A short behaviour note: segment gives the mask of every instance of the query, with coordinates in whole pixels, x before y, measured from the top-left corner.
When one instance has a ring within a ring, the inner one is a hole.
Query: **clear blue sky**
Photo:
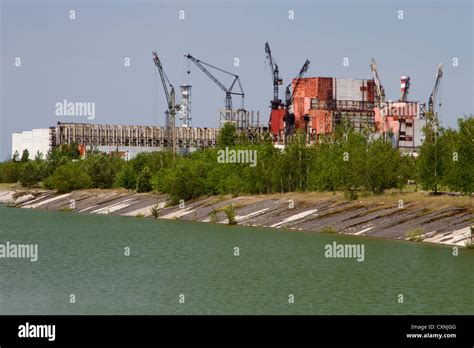
[[[261,111],[263,123],[268,121],[269,102],[272,97],[272,85],[269,68],[265,60],[264,43],[268,40],[286,85],[297,73],[306,58],[311,60],[308,76],[324,76],[354,78],[371,78],[369,60],[375,56],[388,99],[399,99],[399,77],[405,74],[412,77],[410,99],[426,102],[433,86],[437,64],[443,62],[445,67],[440,93],[442,124],[455,127],[457,117],[474,112],[473,55],[473,1],[457,1],[235,1],[19,1],[1,0],[1,85],[0,160],[11,154],[11,132],[54,126],[58,121],[88,122],[86,117],[59,117],[54,114],[56,103],[64,99],[96,103],[96,117],[93,123],[164,125],[165,99],[150,52],[157,49],[170,81],[176,86],[186,83],[193,84],[192,114],[194,126],[216,127],[218,123],[218,110],[224,106],[224,93],[193,65],[191,75],[186,74],[186,62],[183,55],[189,52],[197,58],[239,74],[246,94],[246,109]],[[240,67],[233,67],[233,57],[240,57]],[[76,20],[69,20],[70,9],[76,10]],[[130,57],[131,67],[124,67],[124,57]],[[349,57],[349,67],[342,67],[343,57]],[[452,67],[452,57],[458,57],[459,67]],[[178,18],[179,10],[185,10],[185,21]],[[15,57],[21,57],[21,67],[15,67]],[[288,18],[288,10],[294,10],[294,20]],[[404,20],[397,19],[399,10],[403,10]],[[223,76],[215,74],[226,83],[231,82]]]

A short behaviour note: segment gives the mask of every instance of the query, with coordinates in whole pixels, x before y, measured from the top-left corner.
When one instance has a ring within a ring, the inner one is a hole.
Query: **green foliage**
[[[47,155],[46,154],[47,172],[48,176],[53,174],[56,169],[70,161],[80,159],[80,153],[77,144],[73,144],[69,145],[64,144],[49,151]]]
[[[155,205],[150,208],[150,212],[151,214],[155,219],[159,217],[159,215],[160,209],[158,204]]]
[[[106,189],[111,188],[114,182],[116,176],[119,172],[125,161],[117,157],[113,157],[105,154],[100,153],[87,157],[84,161],[85,168],[87,173],[90,177],[92,181],[93,187],[98,188]]]
[[[15,183],[19,181],[20,179],[21,165],[19,162],[15,161],[11,160],[13,161],[8,161],[1,163],[0,164],[0,182],[5,183]]]
[[[329,226],[325,226],[318,232],[326,233],[330,233],[334,234],[338,232],[336,228]]]
[[[209,214],[210,219],[212,223],[217,223],[218,221],[217,212],[218,211],[213,208]]]
[[[359,173],[364,177],[364,187],[369,191],[375,194],[380,194],[384,192],[384,190],[397,186],[398,176],[403,174],[399,172],[399,165],[402,161],[401,160],[399,151],[393,149],[390,143],[384,141],[380,138],[370,143],[366,152],[362,159],[363,161],[362,165],[363,173]]]
[[[228,224],[231,225],[236,225],[237,223],[236,219],[235,218],[235,210],[233,205],[230,205],[225,207],[224,211],[228,220]]]
[[[55,172],[45,181],[45,186],[50,189],[55,189],[59,193],[66,193],[75,190],[90,188],[94,185],[89,175],[85,172],[83,167],[80,162],[68,162],[68,163],[57,168]]]
[[[153,188],[158,191],[170,194],[170,200],[174,205],[181,199],[186,201],[190,199],[199,197],[203,195],[207,192],[206,179],[208,172],[208,163],[201,161],[188,158],[183,158],[172,168],[161,170],[153,179]]]
[[[151,179],[152,177],[150,169],[148,167],[144,167],[142,171],[140,173],[137,178],[136,189],[136,191],[140,193],[147,192],[151,191],[152,189]]]
[[[474,117],[458,119],[459,133],[452,130],[447,131],[442,139],[442,144],[446,147],[443,159],[443,178],[442,182],[452,190],[461,192],[466,194],[470,194],[474,192]]]
[[[21,157],[20,162],[27,162],[29,159],[29,151],[26,149],[24,149]]]
[[[406,234],[405,235],[408,240],[413,241],[418,241],[418,242],[423,240],[423,229],[419,227],[406,232]]]
[[[45,176],[45,169],[46,171],[45,164],[40,160],[33,161],[29,161],[25,163],[22,163],[19,174],[19,180],[22,186],[29,188],[39,183]]]
[[[19,155],[18,151],[14,151],[16,152],[14,153],[12,159],[14,162],[18,162],[19,160]]]
[[[237,131],[235,125],[231,123],[226,123],[222,128],[219,133],[218,139],[217,141],[218,145],[222,147],[231,146],[235,146],[237,142],[238,137],[237,135]]]
[[[447,186],[450,190],[457,191],[467,194],[474,193],[474,118],[471,116],[462,118],[458,120],[458,131],[440,128],[436,133],[430,128],[425,129],[426,139],[420,150],[420,154],[417,164],[418,179],[422,185],[423,189],[430,190],[437,192],[441,185]]]
[[[137,179],[135,171],[134,171],[132,166],[128,163],[126,163],[118,173],[116,177],[115,184],[115,186],[122,187],[129,190],[134,190],[136,187],[136,183]]]

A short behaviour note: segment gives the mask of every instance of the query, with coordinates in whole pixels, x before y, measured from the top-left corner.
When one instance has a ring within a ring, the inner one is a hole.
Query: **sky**
[[[11,155],[11,133],[53,126],[58,122],[89,122],[101,124],[121,124],[164,125],[165,98],[157,70],[152,61],[152,50],[157,51],[168,77],[176,88],[182,84],[192,84],[192,124],[198,127],[218,127],[218,111],[224,107],[224,92],[191,63],[191,74],[186,73],[188,64],[183,55],[189,53],[199,59],[239,75],[245,92],[245,108],[261,112],[261,122],[267,124],[273,92],[271,73],[265,56],[264,43],[269,42],[285,86],[296,76],[307,57],[311,62],[307,77],[322,76],[344,78],[371,78],[370,59],[375,56],[387,99],[396,100],[400,97],[400,75],[411,76],[410,99],[426,103],[433,87],[438,63],[445,64],[439,95],[439,116],[444,126],[455,127],[457,118],[474,112],[474,8],[472,0],[352,1],[262,1],[199,1],[44,1],[0,0],[0,161]],[[65,99],[71,102],[95,102],[95,120],[88,120],[86,116],[56,116],[55,105]],[[233,81],[230,77],[216,72],[216,77],[227,86]],[[343,66],[344,57],[349,59],[349,66]],[[130,59],[130,66],[125,66],[125,58]],[[234,66],[235,58],[239,59],[239,66]],[[71,19],[71,10],[75,11],[75,18]],[[241,102],[234,97],[234,106]],[[280,98],[285,93],[281,87]]]

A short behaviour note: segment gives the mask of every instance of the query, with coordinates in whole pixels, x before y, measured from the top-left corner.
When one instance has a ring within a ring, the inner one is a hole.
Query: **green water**
[[[37,263],[26,259],[0,259],[0,314],[474,314],[474,250],[460,250],[459,256],[453,256],[451,247],[368,238],[210,224],[155,220],[131,217],[99,216],[72,213],[8,208],[0,204],[0,243],[38,243],[39,257]],[[324,246],[333,242],[365,244],[365,260],[324,258]],[[288,303],[289,294],[294,294],[295,304]],[[234,247],[239,247],[240,256],[234,256]],[[179,294],[184,294],[185,303],[179,303]],[[398,294],[403,294],[404,303],[398,303]],[[75,303],[70,304],[70,294],[75,294]],[[130,248],[130,256],[123,255],[126,247]]]

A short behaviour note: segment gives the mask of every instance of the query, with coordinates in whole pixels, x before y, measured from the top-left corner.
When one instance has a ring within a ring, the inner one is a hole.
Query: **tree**
[[[14,162],[18,162],[19,160],[19,155],[18,151],[15,151],[15,152],[12,158]]]
[[[27,162],[29,159],[29,151],[26,149],[24,149],[21,157],[20,162]]]
[[[85,171],[80,162],[69,162],[64,165],[60,166],[45,182],[45,187],[52,189],[56,189],[58,193],[66,193],[75,190],[90,188],[93,186],[92,181],[89,175]]]
[[[443,183],[447,185],[452,190],[468,194],[474,192],[474,117],[470,116],[463,119],[458,119],[458,123],[459,131],[449,130],[445,132],[444,136],[440,139],[446,147],[446,152],[443,163]]]
[[[443,153],[446,149],[442,137],[445,129],[440,129],[437,124],[431,113],[427,113],[427,126],[424,128],[425,140],[420,148],[420,152],[417,164],[417,172],[418,180],[421,184],[423,189],[432,191],[437,194],[443,174],[443,165],[442,161],[443,157]]]
[[[133,190],[136,188],[137,180],[136,175],[132,167],[129,163],[128,163],[123,166],[121,170],[117,175],[115,183],[116,186],[121,187],[122,187],[129,190]]]
[[[152,190],[152,186],[151,181],[152,176],[149,168],[145,167],[138,176],[136,186],[136,191],[140,193],[144,192],[148,192]]]
[[[385,189],[395,187],[397,183],[398,171],[400,160],[400,154],[398,150],[392,148],[391,143],[387,142],[381,137],[369,144],[365,158],[363,162],[364,184],[365,188],[375,194],[379,194],[383,193]]]
[[[22,165],[19,176],[19,180],[22,186],[30,188],[40,182],[43,178],[43,172],[42,163],[39,161],[28,161]]]
[[[85,159],[85,168],[91,179],[94,187],[99,188],[111,188],[114,182],[115,178],[117,174],[120,170],[122,166],[124,161],[120,158],[116,157],[112,157],[106,154],[98,153],[100,154],[93,155]]]
[[[9,183],[15,183],[19,181],[20,175],[21,164],[19,162],[11,161],[5,161],[7,162],[0,163],[0,182]]]
[[[80,152],[77,144],[73,143],[69,145],[65,144],[58,147],[56,147],[49,151],[46,157],[47,169],[49,175],[52,175],[56,169],[63,165],[72,160],[80,159]]]
[[[223,127],[220,129],[217,142],[219,146],[224,147],[229,146],[235,146],[235,145],[237,141],[237,130],[235,125],[231,123],[225,123]]]

